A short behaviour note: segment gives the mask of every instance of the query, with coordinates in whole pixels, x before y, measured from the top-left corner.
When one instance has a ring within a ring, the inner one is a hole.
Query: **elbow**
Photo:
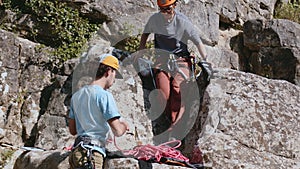
[[[70,129],[70,134],[74,136],[75,135],[78,133],[75,131],[71,131]]]
[[[78,134],[77,133],[76,129],[70,128],[69,129],[70,134],[74,136],[74,135]]]
[[[76,135],[77,133],[75,121],[74,119],[69,119],[69,131],[71,135]]]

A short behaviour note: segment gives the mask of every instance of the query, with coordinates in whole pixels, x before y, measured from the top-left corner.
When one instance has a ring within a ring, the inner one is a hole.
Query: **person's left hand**
[[[202,67],[201,68],[207,76],[207,81],[210,81],[211,75],[212,77],[213,70],[211,64],[205,61],[200,61],[202,62],[198,62],[198,66]]]

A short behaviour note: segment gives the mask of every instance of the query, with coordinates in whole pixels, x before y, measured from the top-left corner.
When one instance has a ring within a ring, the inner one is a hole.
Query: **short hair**
[[[104,64],[100,63],[96,72],[96,76],[95,79],[97,80],[103,77],[106,72],[112,69],[113,69],[113,68]]]

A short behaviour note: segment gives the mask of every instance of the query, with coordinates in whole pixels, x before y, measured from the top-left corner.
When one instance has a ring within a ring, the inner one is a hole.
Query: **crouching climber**
[[[110,128],[115,136],[122,136],[128,129],[128,124],[125,122],[120,120],[120,114],[118,110],[114,99],[111,93],[106,90],[113,85],[115,78],[122,78],[121,74],[118,72],[119,64],[117,57],[107,54],[103,54],[97,58],[97,64],[95,72],[96,75],[91,84],[85,86],[73,94],[71,101],[69,117],[69,130],[72,135],[77,135],[69,159],[71,169],[81,169],[85,168],[90,169],[102,169],[103,165],[103,161],[106,156],[105,149],[105,145]]]

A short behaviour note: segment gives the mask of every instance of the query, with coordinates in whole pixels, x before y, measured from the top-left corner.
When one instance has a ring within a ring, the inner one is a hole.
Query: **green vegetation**
[[[127,51],[131,53],[138,51],[140,39],[140,35],[135,35],[137,36],[131,36],[127,38],[126,38],[115,45],[114,47],[122,50]],[[149,49],[154,47],[154,45],[153,41],[148,41],[146,44],[146,48]]]
[[[290,20],[294,22],[300,23],[300,4],[299,0],[294,0],[296,1],[291,0],[287,3],[280,3],[276,6],[274,14],[274,17],[278,19],[286,19]]]
[[[12,156],[15,151],[10,149],[8,150],[3,150],[3,148],[0,152],[0,168],[4,168],[4,167],[7,162],[8,161],[10,160]]]
[[[137,31],[140,33],[137,35],[132,35],[133,29],[135,29],[136,28],[132,25],[128,24],[124,24],[124,27],[122,32],[121,30],[121,34],[126,35],[130,35],[129,37],[125,38],[117,43],[118,44],[114,45],[115,48],[120,49],[127,52],[132,53],[136,52],[139,50],[139,46],[141,35],[142,30]],[[153,60],[154,52],[154,41],[147,41],[146,46],[147,51],[143,53],[143,57],[146,58]]]
[[[139,49],[140,35],[135,35],[137,36],[131,36],[121,41],[114,46],[115,48],[123,50],[128,52],[131,53],[137,52]],[[145,58],[149,59],[153,61],[154,57],[154,53],[155,49],[154,48],[154,42],[152,41],[147,41],[146,46],[146,52],[143,52],[143,58]]]
[[[92,23],[80,15],[78,10],[68,7],[66,3],[56,1],[34,0],[27,1],[13,0],[3,0],[2,6],[0,3],[1,9],[9,9],[14,12],[20,17],[25,14],[30,14],[36,21],[32,27],[26,35],[26,39],[27,38],[33,41],[53,47],[55,49],[53,54],[58,61],[62,62],[68,59],[78,57],[86,43],[95,31],[99,29],[99,24],[95,23]],[[47,34],[47,39],[43,38]],[[13,30],[11,31],[18,32],[18,30]]]
[[[141,38],[141,34],[142,30],[139,30],[139,35],[132,35],[133,34],[133,29],[135,29],[136,28],[132,25],[128,24],[124,24],[124,28],[123,29],[120,33],[124,35],[131,35],[131,36],[128,37],[123,39],[123,40],[117,43],[114,47],[115,47],[122,50],[127,51],[131,53],[138,51],[140,39]],[[154,45],[153,41],[148,41],[146,44],[146,48],[153,48],[154,46]]]

